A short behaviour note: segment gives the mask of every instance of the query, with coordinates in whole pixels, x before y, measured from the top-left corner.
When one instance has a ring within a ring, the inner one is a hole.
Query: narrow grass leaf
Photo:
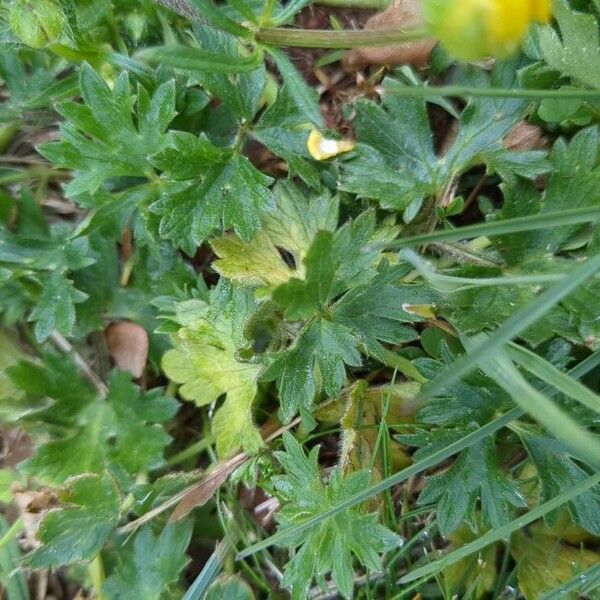
[[[205,564],[202,570],[188,589],[185,594],[182,600],[201,600],[205,595],[208,588],[220,572],[223,563],[228,554],[233,546],[233,542],[230,535],[221,540],[217,545],[215,549]]]
[[[576,455],[587,462],[600,466],[600,442],[596,436],[581,428],[565,411],[526,381],[505,352],[501,349],[497,349],[493,356],[480,360],[478,364],[483,371],[511,396],[516,403],[546,429],[572,449]],[[466,348],[471,351],[479,341],[462,339]],[[480,334],[479,339],[486,337],[485,334]]]
[[[566,582],[543,595],[539,600],[563,600],[569,593],[585,591],[589,592],[600,586],[600,562],[574,576]]]
[[[510,358],[532,374],[557,390],[577,401],[595,412],[600,413],[600,397],[588,388],[533,352],[514,343],[510,343],[504,348]]]
[[[600,473],[596,473],[569,490],[542,504],[536,508],[517,518],[502,527],[491,530],[473,542],[469,543],[426,565],[410,572],[399,580],[399,584],[405,584],[420,579],[427,579],[472,554],[478,552],[489,545],[507,538],[516,531],[521,530],[530,524],[589,490],[600,483]]]
[[[385,479],[349,497],[343,502],[339,503],[320,514],[310,518],[292,527],[287,528],[284,533],[277,533],[239,552],[236,556],[236,560],[243,559],[280,542],[285,536],[298,534],[307,528],[315,526],[327,519],[370,498],[447,459],[482,439],[494,433],[525,414],[522,408],[517,406],[506,413],[467,435],[462,439]],[[600,365],[600,351],[597,351],[572,369],[569,373],[573,378],[580,378]]]
[[[487,358],[534,323],[600,269],[600,254],[591,258],[572,271],[568,276],[548,289],[529,304],[516,312],[491,334],[483,340],[472,347],[469,352],[463,355],[446,367],[440,375],[430,383],[424,386],[422,390],[421,399],[433,397],[476,367],[479,362]]]
[[[571,209],[508,219],[467,226],[454,229],[441,230],[430,233],[418,235],[388,242],[382,245],[389,249],[398,248],[413,247],[439,241],[464,240],[483,236],[504,235],[514,233],[539,230],[555,227],[592,222],[600,220],[600,205]]]
[[[0,547],[0,581],[5,592],[8,600],[29,600],[30,598],[26,580],[19,566],[22,558],[16,538],[20,530],[9,527],[4,518],[0,514],[0,537],[3,543]],[[23,527],[21,522],[18,527]]]

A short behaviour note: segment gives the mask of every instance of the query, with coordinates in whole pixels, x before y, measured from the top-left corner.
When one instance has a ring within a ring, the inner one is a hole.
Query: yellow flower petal
[[[491,57],[503,57],[517,50],[532,23],[548,23],[552,15],[552,0],[423,0],[424,15],[432,35],[438,38],[450,53],[460,59],[470,61]]]
[[[326,138],[317,130],[312,130],[307,141],[307,148],[311,156],[317,160],[326,160],[344,153],[351,151],[356,147],[356,143],[350,140],[337,140]]]

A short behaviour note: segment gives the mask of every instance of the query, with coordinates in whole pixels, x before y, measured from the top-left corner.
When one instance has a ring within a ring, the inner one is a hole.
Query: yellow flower
[[[338,140],[326,138],[317,130],[312,130],[307,141],[307,148],[312,158],[322,161],[353,150],[356,146],[355,142],[348,140]]]
[[[552,15],[552,0],[423,0],[424,15],[432,34],[437,37],[450,53],[460,59],[469,61],[482,59],[488,57],[505,57],[517,49],[532,23],[548,23]]]

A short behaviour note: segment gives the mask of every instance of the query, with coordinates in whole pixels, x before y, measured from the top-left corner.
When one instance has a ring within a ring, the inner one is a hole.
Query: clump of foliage
[[[424,2],[440,44],[422,71],[407,66],[366,69],[361,85],[338,69],[339,49],[407,40],[406,31],[338,32],[340,10],[330,13],[331,32],[298,30],[310,1],[182,0],[10,0],[0,5],[0,510],[0,596],[25,600],[45,581],[54,597],[114,599],[389,598],[594,598],[600,586],[600,377],[600,128],[600,4],[596,1],[520,2],[511,15],[512,2]],[[339,78],[320,89],[287,46],[333,48],[332,53],[304,53],[323,82],[333,68]]]

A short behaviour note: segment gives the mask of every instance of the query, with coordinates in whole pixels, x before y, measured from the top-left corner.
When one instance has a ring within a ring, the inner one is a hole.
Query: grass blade
[[[583,429],[562,409],[527,382],[503,350],[498,349],[493,356],[480,361],[479,365],[482,370],[511,396],[516,403],[555,436],[566,444],[579,457],[589,463],[600,466],[600,442],[596,436]],[[468,350],[476,345],[477,341],[464,339],[465,346]],[[480,339],[486,336],[482,333]]]
[[[510,358],[542,381],[594,411],[600,414],[600,397],[584,385],[569,376],[561,371],[553,365],[536,354],[516,344],[512,343],[506,346],[505,350]]]
[[[278,543],[281,539],[291,534],[295,534],[320,523],[324,520],[362,502],[424,470],[433,466],[501,429],[513,421],[521,417],[525,412],[519,407],[515,407],[506,413],[467,435],[462,439],[451,444],[445,448],[352,496],[318,515],[285,530],[285,533],[277,533],[239,552],[236,556],[236,560],[240,560]],[[569,373],[572,377],[577,378],[581,377],[600,365],[600,351],[597,351],[572,369]]]
[[[586,592],[591,591],[600,585],[600,562],[576,575],[566,582],[543,595],[539,600],[563,600],[570,593],[579,591]]]
[[[322,513],[309,518],[298,524],[274,535],[243,550],[237,554],[236,559],[242,559],[278,543],[281,539],[296,535],[301,531],[319,524],[323,521],[376,495],[441,462],[507,425],[524,414],[522,410],[517,407],[467,435],[462,439],[457,441],[387,478],[349,497],[342,502],[331,507]]]
[[[482,236],[503,235],[514,233],[547,229],[547,228],[594,222],[600,219],[600,206],[587,207],[539,214],[467,226],[454,229],[442,230],[392,241],[384,244],[384,247],[389,249],[413,247],[439,241],[458,241]]]
[[[400,579],[398,583],[403,584],[423,578],[428,578],[472,554],[481,550],[487,546],[506,538],[516,531],[520,530],[600,483],[600,473],[596,473],[570,489],[501,527],[491,530],[477,539],[420,568],[415,569]]]
[[[215,549],[205,564],[202,570],[188,589],[185,594],[182,600],[201,600],[205,595],[208,588],[217,576],[226,557],[233,546],[232,541],[230,536],[225,536],[217,545]]]
[[[571,272],[568,276],[545,291],[537,299],[515,313],[483,341],[474,345],[469,352],[463,355],[446,367],[436,379],[423,387],[421,398],[430,398],[438,394],[449,385],[457,381],[464,375],[471,371],[481,361],[489,357],[498,350],[534,323],[600,269],[600,254],[591,258]]]
[[[26,581],[22,571],[19,567],[21,559],[21,554],[16,540],[14,535],[19,533],[22,523],[17,522],[18,526],[15,532],[15,526],[9,527],[4,518],[0,514],[0,538],[2,538],[2,544],[0,547],[0,588],[5,590],[7,600],[29,600],[30,597]]]

